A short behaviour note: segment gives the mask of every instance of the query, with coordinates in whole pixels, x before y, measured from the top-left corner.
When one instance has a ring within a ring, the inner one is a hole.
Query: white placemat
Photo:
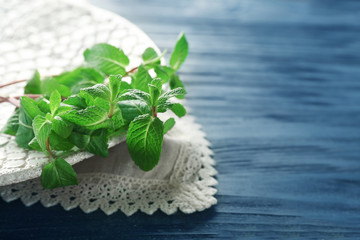
[[[78,206],[88,213],[100,208],[108,215],[120,210],[129,216],[138,210],[151,214],[159,209],[168,214],[174,213],[178,209],[186,213],[203,210],[215,204],[216,184],[214,162],[211,157],[211,150],[200,125],[196,124],[193,117],[188,116],[177,120],[176,127],[165,136],[162,155],[158,166],[149,172],[143,172],[132,162],[123,139],[115,139],[109,144],[113,147],[108,158],[91,157],[91,154],[82,152],[65,159],[73,165],[79,177],[79,185],[50,190],[44,190],[41,186],[39,177],[43,166],[48,160],[41,152],[25,151],[17,146],[13,138],[5,135],[0,135],[0,187],[0,194],[4,200],[11,201],[19,198],[28,206],[39,201],[46,207],[60,204],[67,210]],[[100,42],[106,42],[122,48],[130,59],[129,69],[138,65],[141,60],[141,53],[150,46],[158,50],[154,43],[137,27],[117,15],[86,5],[77,5],[64,1],[29,0],[25,2],[0,0],[0,17],[5,20],[0,23],[3,33],[0,37],[0,68],[1,84],[16,80],[29,78],[36,68],[43,75],[53,75],[80,65],[83,61],[81,52],[86,48]],[[21,94],[23,85],[19,84],[0,89],[0,96]],[[0,105],[2,117],[0,121],[1,127],[14,110],[11,105],[4,103]]]

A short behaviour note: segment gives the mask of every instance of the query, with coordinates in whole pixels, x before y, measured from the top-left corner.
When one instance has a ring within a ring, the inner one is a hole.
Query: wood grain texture
[[[67,212],[58,206],[46,209],[39,204],[26,208],[19,200],[8,204],[0,201],[0,239],[141,239],[360,239],[360,40],[360,1],[315,0],[311,1],[261,0],[201,0],[193,1],[137,0],[131,1],[93,0],[92,3],[122,15],[143,29],[161,49],[171,49],[179,31],[186,32],[190,46],[190,55],[180,72],[189,93],[187,104],[202,125],[212,143],[218,172],[218,205],[206,211],[189,215],[178,213],[170,216],[160,213],[149,216],[139,213],[129,218],[120,213],[108,216],[99,211],[88,215],[77,209]]]

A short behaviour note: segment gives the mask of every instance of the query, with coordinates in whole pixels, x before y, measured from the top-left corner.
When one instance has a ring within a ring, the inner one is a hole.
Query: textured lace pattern
[[[111,13],[85,5],[80,7],[63,1],[50,1],[42,0],[16,1],[0,0],[0,18],[3,19],[0,24],[1,33],[0,38],[0,84],[17,80],[30,78],[37,68],[42,76],[49,76],[58,74],[65,70],[70,70],[83,63],[82,52],[88,47],[100,42],[110,43],[124,50],[130,59],[130,69],[138,65],[141,60],[141,53],[149,46],[159,51],[149,37],[134,25],[122,18]],[[48,160],[44,154],[34,151],[26,151],[18,147],[12,136],[0,135],[0,186],[23,181],[40,176],[42,167]],[[1,116],[0,123],[0,129],[4,126],[14,110],[13,106],[4,102],[0,107]],[[24,83],[0,89],[0,96],[21,95]],[[93,155],[81,151],[65,159],[72,165]],[[125,139],[112,139],[109,145],[114,146]]]
[[[87,213],[100,209],[107,214],[111,214],[119,210],[129,216],[139,210],[150,215],[159,209],[167,214],[171,214],[177,211],[178,209],[185,213],[192,213],[196,211],[201,211],[217,203],[217,200],[213,197],[217,190],[213,187],[218,183],[214,177],[217,171],[213,168],[214,162],[211,157],[212,151],[208,148],[209,144],[204,138],[204,133],[200,130],[200,126],[194,123],[194,119],[191,116],[181,120],[178,124],[185,125],[187,130],[183,135],[184,139],[194,139],[191,143],[188,141],[179,141],[181,144],[181,149],[178,154],[177,160],[169,180],[153,179],[146,179],[127,177],[114,174],[99,173],[89,174],[79,174],[79,185],[66,187],[52,190],[44,190],[41,185],[39,178],[3,187],[0,188],[2,198],[6,201],[11,201],[20,198],[25,205],[29,206],[39,201],[46,207],[53,206],[59,204],[68,210],[78,207]],[[171,134],[176,134],[176,132],[171,132]]]
[[[149,179],[124,176],[120,174],[103,172],[83,173],[78,173],[79,185],[50,190],[43,190],[39,178],[42,166],[49,160],[40,152],[28,151],[18,148],[13,138],[4,135],[0,135],[0,187],[0,194],[5,201],[12,201],[20,198],[27,207],[39,201],[47,208],[58,204],[69,210],[79,206],[86,214],[100,209],[107,214],[111,214],[119,210],[129,216],[139,210],[150,215],[159,209],[167,214],[171,214],[179,210],[185,213],[190,213],[208,208],[216,203],[214,196],[216,192],[214,186],[218,183],[214,177],[216,171],[213,167],[214,163],[211,150],[200,125],[196,124],[193,117],[189,116],[177,120],[177,126],[167,134],[169,138],[174,138],[180,150],[171,154],[177,154],[170,176],[163,179]],[[64,70],[81,64],[82,59],[76,59],[84,49],[98,42],[107,42],[118,46],[130,55],[131,64],[130,68],[138,64],[140,53],[147,47],[156,47],[148,37],[136,27],[120,17],[91,7],[77,7],[62,1],[57,1],[55,5],[45,0],[33,0],[25,2],[0,0],[0,14],[7,13],[7,24],[11,25],[16,16],[25,15],[25,20],[39,25],[38,33],[39,39],[32,42],[33,45],[23,46],[24,49],[48,49],[47,53],[43,55],[34,54],[37,58],[27,60],[17,56],[13,62],[10,59],[11,49],[0,56],[0,75],[9,81],[30,77],[34,68],[38,68],[43,75],[52,75]],[[31,33],[17,32],[16,29],[23,29],[25,23],[17,23],[16,26],[5,28],[6,34],[0,40],[0,46],[16,42]],[[0,121],[2,127],[13,110],[12,106],[8,104],[0,104],[0,111],[4,117]],[[67,27],[67,23],[71,22],[75,19],[84,19],[78,23],[89,28],[86,33],[76,33],[73,25]],[[74,164],[84,159],[91,157],[89,153],[81,152],[73,155],[66,159],[69,163]],[[62,34],[67,34],[72,41],[64,41],[63,51],[56,51],[57,38],[61,39]],[[7,88],[0,89],[0,94],[20,94],[18,85]],[[56,59],[64,59],[63,66],[54,61],[47,65],[45,59],[50,56]],[[30,72],[14,66],[27,62]],[[51,18],[46,25],[36,16]],[[125,139],[116,139],[111,142],[111,146],[118,144]],[[56,42],[52,45],[45,39],[53,39]],[[17,47],[12,49],[16,55],[20,52]],[[54,26],[62,26],[59,34]],[[35,8],[43,12],[30,12]],[[108,28],[98,28],[107,24]],[[16,9],[21,5],[20,10],[16,11],[11,9]],[[52,18],[55,13],[60,15]],[[49,45],[43,46],[46,41]],[[8,26],[6,23],[0,27]],[[45,32],[49,35],[39,34]]]

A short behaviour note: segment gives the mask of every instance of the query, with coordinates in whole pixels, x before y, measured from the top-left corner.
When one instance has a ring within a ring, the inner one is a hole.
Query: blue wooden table
[[[317,0],[309,1],[265,0],[195,0],[174,1],[156,0],[152,1],[138,0],[133,1],[93,0],[94,4],[122,15],[143,29],[161,49],[171,49],[179,31],[186,31],[190,45],[190,56],[180,72],[188,90],[188,104],[208,135],[208,139],[212,142],[218,173],[218,205],[206,211],[189,215],[179,213],[169,216],[159,212],[151,216],[140,213],[127,217],[120,212],[109,216],[99,211],[85,215],[79,208],[66,212],[59,206],[45,208],[39,203],[26,208],[19,200],[11,203],[0,202],[0,239],[206,239],[360,239],[360,1]]]

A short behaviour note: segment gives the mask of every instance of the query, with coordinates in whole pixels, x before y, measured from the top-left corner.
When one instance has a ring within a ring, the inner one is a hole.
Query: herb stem
[[[114,112],[114,104],[112,103],[111,102],[110,107],[108,114],[108,117],[111,118],[113,116]]]
[[[28,81],[24,79],[23,80],[19,80],[11,82],[6,84],[0,85],[0,89],[1,88],[15,84],[22,82]]]
[[[140,66],[136,66],[138,67],[135,67],[126,72],[126,75],[125,73],[124,77],[129,75],[131,73],[135,72],[138,68]]]
[[[151,107],[152,113],[152,115],[155,119],[157,116],[157,114],[156,107],[154,106]]]
[[[0,103],[7,102],[11,103],[12,104],[17,107],[20,107],[20,103],[19,100],[21,96],[13,96],[5,97],[0,96]],[[22,96],[26,96],[30,98],[35,99],[42,96],[43,95],[37,94],[26,94],[22,95]]]
[[[47,137],[46,144],[46,148],[49,154],[51,160],[52,158],[53,160],[53,155],[51,151],[49,141],[49,137]]]
[[[0,88],[1,88],[15,84],[28,81],[27,79],[21,79],[23,80],[18,80],[11,82],[1,85],[0,84]],[[58,75],[52,75],[49,77],[54,77]]]

